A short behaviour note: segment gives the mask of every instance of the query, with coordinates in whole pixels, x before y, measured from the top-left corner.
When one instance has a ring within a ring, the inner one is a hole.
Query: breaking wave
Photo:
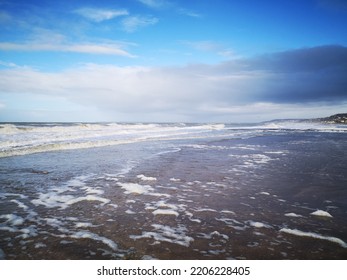
[[[328,131],[347,132],[347,127],[342,125],[336,125],[298,121],[274,121],[256,124],[199,124],[177,123],[64,123],[8,123],[0,124],[0,157],[5,157],[52,151],[66,150],[108,146],[147,141],[182,140],[187,139],[229,137],[251,137],[262,131],[293,130],[301,130]]]

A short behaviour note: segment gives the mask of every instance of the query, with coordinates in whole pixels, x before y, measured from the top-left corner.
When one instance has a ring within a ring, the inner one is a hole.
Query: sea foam
[[[325,211],[321,210],[316,210],[318,211],[315,211],[309,214],[311,215],[325,217],[332,218],[333,216],[329,213]]]
[[[143,232],[142,235],[130,235],[130,238],[135,239],[133,240],[144,238],[152,238],[157,241],[159,241],[173,243],[177,244],[182,246],[189,247],[191,242],[195,240],[191,237],[186,235],[187,228],[186,227],[182,225],[178,225],[176,228],[167,226],[167,225],[156,224],[152,224],[152,228],[153,227],[155,231],[151,232],[147,231]]]
[[[310,232],[305,232],[300,230],[294,229],[284,228],[280,230],[280,232],[289,234],[303,237],[307,237],[324,240],[332,242],[337,244],[344,248],[347,248],[347,243],[340,239],[335,237],[325,236],[316,233]]]

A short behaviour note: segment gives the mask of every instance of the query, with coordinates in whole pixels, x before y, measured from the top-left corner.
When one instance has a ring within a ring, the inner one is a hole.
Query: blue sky
[[[275,1],[229,0],[140,0],[96,1],[0,0],[0,121],[125,121],[148,122],[166,121],[209,122],[241,122],[266,120],[274,118],[299,118],[324,116],[347,111],[347,2],[343,0],[279,0]]]

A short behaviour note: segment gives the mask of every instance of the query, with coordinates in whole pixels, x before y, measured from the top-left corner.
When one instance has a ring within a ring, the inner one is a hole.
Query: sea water
[[[0,257],[8,259],[345,259],[347,255],[347,126],[305,121],[288,120],[253,124],[119,123],[13,123],[0,124]]]

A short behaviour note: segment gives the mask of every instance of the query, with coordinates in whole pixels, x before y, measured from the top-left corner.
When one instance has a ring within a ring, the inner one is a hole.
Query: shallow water
[[[168,133],[168,124],[161,133],[157,124],[147,130],[145,140],[97,146],[81,149],[64,149],[35,153],[27,152],[23,144],[19,149],[25,152],[23,156],[8,156],[0,159],[0,254],[5,259],[245,259],[346,259],[347,255],[347,163],[347,134],[342,128],[316,129],[304,127],[289,129],[257,126],[246,128],[222,126],[208,128],[179,124]],[[112,141],[116,141],[119,134],[108,131],[107,138],[112,134]],[[131,139],[138,139],[137,128],[133,127]],[[83,136],[77,141],[85,143]]]

